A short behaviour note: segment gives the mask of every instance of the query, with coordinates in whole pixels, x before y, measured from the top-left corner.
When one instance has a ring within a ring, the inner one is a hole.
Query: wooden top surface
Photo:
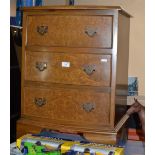
[[[20,10],[27,11],[47,11],[48,9],[48,11],[52,10],[50,11],[55,10],[117,10],[124,14],[125,15],[129,17],[130,17],[132,16],[125,11],[119,6],[96,6],[92,5],[91,7],[91,5],[87,6],[78,5],[72,6],[58,5],[56,6],[39,6],[35,7],[37,6],[33,7],[24,7]]]

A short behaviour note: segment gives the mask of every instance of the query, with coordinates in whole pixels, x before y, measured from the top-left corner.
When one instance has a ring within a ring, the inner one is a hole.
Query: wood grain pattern
[[[25,88],[24,99],[24,109],[23,114],[25,115],[39,117],[54,120],[59,123],[59,121],[71,124],[74,122],[74,124],[79,124],[79,126],[85,126],[90,125],[94,126],[103,125],[107,125],[111,122],[109,122],[109,118],[106,116],[110,116],[110,110],[109,112],[110,102],[110,94],[103,93],[99,93],[92,90],[92,91],[79,90],[73,89],[41,89],[32,87],[32,88],[27,87]],[[44,99],[46,100],[46,104],[42,106],[39,106],[35,104],[35,98],[39,98]],[[86,111],[83,106],[85,104],[90,104],[91,103],[95,105],[91,111]]]
[[[76,10],[80,11],[87,10],[85,11],[90,10],[92,11],[90,12],[94,11],[98,11],[100,10],[103,11],[103,10],[110,11],[108,10],[112,11],[115,10],[119,11],[119,13],[124,15],[128,17],[132,17],[131,15],[124,10],[119,6],[101,6],[95,5],[97,6],[92,5],[94,6],[88,5],[82,5],[78,6],[79,5],[75,6],[53,6],[35,7],[31,8],[33,7],[25,7],[21,9],[25,11],[25,12],[28,11],[35,11],[33,12],[38,11],[36,12],[40,11],[44,12],[45,11],[47,12],[61,10],[59,11],[63,10],[67,11],[68,10],[73,10],[71,11]]]
[[[114,130],[115,123],[119,121],[116,106],[116,87],[121,76],[125,79],[127,78],[127,70],[129,28],[129,18],[130,16],[119,7],[77,6],[68,7],[60,6],[52,7],[38,7],[24,8],[23,25],[22,58],[22,79],[21,94],[22,92],[21,117],[17,124],[17,135],[20,136],[27,133],[38,133],[42,128],[46,128],[58,131],[71,133],[82,134],[90,140],[94,142],[107,143],[116,143],[117,134]],[[125,42],[126,47],[122,47]],[[128,24],[125,24],[127,20]]]
[[[117,138],[117,133],[110,133],[106,132],[108,133],[100,133],[96,134],[92,133],[84,133],[84,137],[87,139],[88,139],[93,142],[94,140],[96,143],[105,144],[116,144]]]
[[[91,142],[101,143],[106,144],[116,144],[117,138],[117,133],[105,132],[96,132],[96,133],[91,131],[85,132],[82,133],[82,132],[76,130],[76,131],[69,128],[65,130],[65,129],[62,128],[64,127],[57,127],[57,130],[55,130],[55,126],[53,126],[52,130],[53,129],[54,131],[59,131],[69,133],[78,134],[82,135],[88,140]],[[26,120],[22,119],[24,120],[19,120],[17,126],[17,138],[18,138],[24,135],[25,134],[29,133],[33,134],[38,133],[44,128],[51,129],[52,128],[48,128],[47,127],[47,124],[46,126],[41,123],[35,123],[34,121],[28,120]]]
[[[25,75],[25,80],[35,81],[48,82],[56,83],[69,84],[81,85],[100,86],[110,86],[111,80],[111,56],[109,55],[103,55],[83,54],[79,54],[55,53],[31,52],[27,52],[26,56]],[[47,63],[47,67],[48,68],[43,71],[39,71],[38,67],[37,69],[36,67],[36,63],[38,62]],[[94,71],[89,75],[83,70],[88,67],[94,67]],[[66,63],[70,66],[62,66],[66,64],[63,63]]]
[[[111,48],[112,46],[112,16],[74,16],[68,15],[70,16],[64,15],[39,15],[35,16],[28,16],[27,22],[28,26],[27,31],[27,44],[30,45],[51,46],[55,46],[80,47],[90,47]],[[37,27],[39,26],[47,26],[48,28],[47,32],[43,35],[40,35],[37,31]],[[85,32],[86,28],[95,29],[96,33],[93,37],[88,36]]]
[[[26,46],[25,49],[26,51],[41,52],[46,52],[51,53],[51,51],[56,52],[63,53],[61,52],[65,53],[69,53],[68,54],[72,53],[85,54],[103,54],[110,55],[114,52],[113,51],[112,49],[108,49],[94,48],[77,48],[71,47],[73,48],[69,47],[60,47],[44,46]]]

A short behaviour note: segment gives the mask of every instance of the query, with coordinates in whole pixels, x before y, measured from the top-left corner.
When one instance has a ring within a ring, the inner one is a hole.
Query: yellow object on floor
[[[122,147],[118,147],[111,145],[100,144],[94,143],[81,143],[78,141],[72,141],[60,139],[46,137],[40,136],[34,136],[30,134],[28,134],[23,136],[18,139],[17,138],[16,144],[19,149],[23,149],[24,145],[24,143],[28,143],[33,144],[36,146],[42,146],[48,150],[60,151],[61,153],[62,154],[70,152],[74,152],[69,154],[71,155],[72,153],[73,155],[79,153],[79,154],[88,155],[92,154],[97,155],[124,155],[124,148]]]

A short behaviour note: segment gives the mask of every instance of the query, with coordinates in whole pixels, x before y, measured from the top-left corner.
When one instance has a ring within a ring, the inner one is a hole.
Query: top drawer
[[[113,17],[111,16],[80,16],[60,15],[31,15],[33,16],[28,16],[27,21],[27,45],[51,46],[72,47],[83,47],[87,48],[91,47],[96,48],[112,48],[112,27]]]

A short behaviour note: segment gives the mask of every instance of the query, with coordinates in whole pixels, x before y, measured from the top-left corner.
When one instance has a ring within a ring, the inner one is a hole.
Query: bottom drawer
[[[25,87],[24,90],[24,103],[22,109],[22,114],[26,116],[30,116],[38,118],[45,119],[52,122],[53,121],[58,123],[71,125],[75,124],[81,126],[96,126],[109,125],[110,123],[110,94],[108,93],[102,93],[101,91],[93,90],[76,89],[62,88],[51,89],[31,87]]]

